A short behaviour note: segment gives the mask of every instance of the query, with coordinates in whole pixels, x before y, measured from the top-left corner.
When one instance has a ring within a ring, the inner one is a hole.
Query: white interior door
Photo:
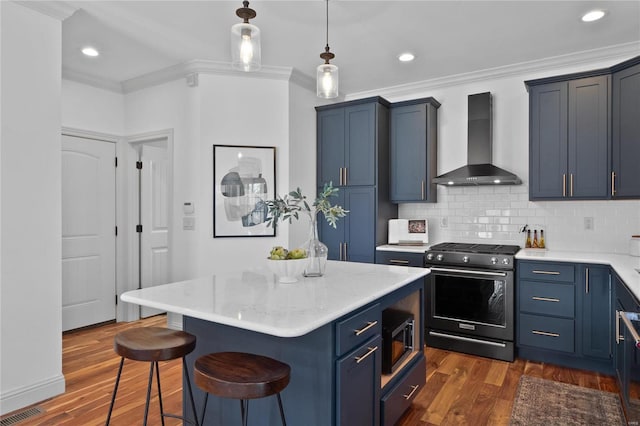
[[[62,140],[62,318],[62,326],[64,331],[115,319],[116,315],[115,297],[116,293],[116,243],[115,228],[116,224],[115,149],[114,143],[63,135]]]
[[[166,144],[146,144],[141,147],[140,156],[143,166],[141,173],[140,211],[143,228],[141,239],[141,251],[140,255],[141,265],[141,284],[143,288],[164,284],[169,282],[168,206],[168,161]],[[141,316],[145,317],[157,314],[162,311],[150,308],[142,307]]]

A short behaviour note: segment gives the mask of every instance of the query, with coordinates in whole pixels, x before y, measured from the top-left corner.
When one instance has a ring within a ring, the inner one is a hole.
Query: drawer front
[[[519,344],[541,348],[574,353],[574,319],[557,318],[538,316],[526,314],[519,314]]]
[[[337,322],[336,327],[336,355],[339,356],[356,347],[362,344],[373,336],[381,333],[381,313],[380,306],[377,304],[373,306]]]
[[[521,312],[559,316],[569,318],[574,318],[575,314],[575,288],[573,284],[550,283],[522,280],[519,284],[519,308]]]
[[[399,383],[383,396],[381,403],[383,425],[394,425],[401,416],[410,406],[417,395],[423,388],[426,382],[426,367],[425,359],[422,355],[419,361],[413,365],[404,376]]]
[[[418,267],[424,267],[424,253],[403,252],[389,251],[376,251],[376,263],[381,264]]]
[[[518,262],[519,276],[522,279],[532,279],[550,282],[574,282],[575,272],[575,267],[571,264],[552,262]]]

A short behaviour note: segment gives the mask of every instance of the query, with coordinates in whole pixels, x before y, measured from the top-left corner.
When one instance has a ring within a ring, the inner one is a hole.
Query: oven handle
[[[497,346],[502,348],[506,348],[506,344],[502,343],[495,342],[465,337],[454,335],[447,334],[431,331],[428,333],[433,336],[440,337],[469,342],[479,343],[492,346]]]
[[[482,271],[466,270],[454,269],[434,267],[430,267],[431,271],[442,272],[452,272],[457,273],[477,275],[488,276],[497,276],[506,277],[507,274],[504,272],[488,272]]]

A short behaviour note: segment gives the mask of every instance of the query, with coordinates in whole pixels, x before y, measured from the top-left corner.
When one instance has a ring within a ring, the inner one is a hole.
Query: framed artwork
[[[213,237],[275,237],[275,229],[266,225],[268,210],[265,201],[275,199],[276,190],[275,185],[275,147],[213,145]]]

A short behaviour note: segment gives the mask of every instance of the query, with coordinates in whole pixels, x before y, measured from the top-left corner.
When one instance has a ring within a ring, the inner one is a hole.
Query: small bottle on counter
[[[531,230],[527,230],[527,235],[525,244],[525,248],[531,248],[532,246],[531,234]]]
[[[539,248],[545,248],[545,243],[544,232],[541,228],[540,233],[540,239],[538,245]]]
[[[534,236],[532,244],[532,248],[539,248],[537,232],[537,230],[534,230]]]

